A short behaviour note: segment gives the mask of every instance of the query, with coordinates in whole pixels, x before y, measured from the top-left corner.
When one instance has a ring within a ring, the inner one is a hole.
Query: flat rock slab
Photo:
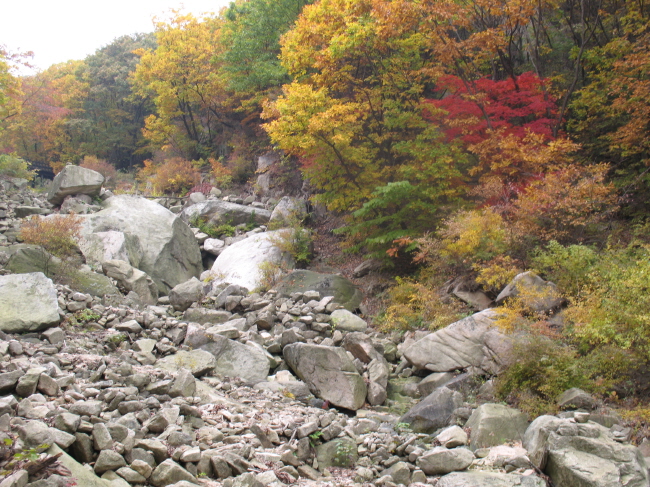
[[[215,357],[216,363],[213,373],[218,376],[225,377],[238,377],[250,383],[255,383],[263,381],[268,377],[270,366],[269,360],[265,352],[261,349],[255,346],[248,345],[217,335],[213,335],[210,342],[200,347],[200,349],[208,352]]]
[[[500,445],[504,443],[518,441],[522,441],[529,424],[527,418],[526,414],[516,409],[498,404],[487,403],[482,405],[475,409],[465,426],[471,430],[470,441],[470,445],[472,450]]]
[[[488,309],[463,319],[424,337],[406,349],[404,353],[405,358],[413,365],[435,372],[448,372],[471,367],[476,367],[490,374],[497,374],[510,360],[512,345],[512,338],[502,333],[494,324],[496,313],[493,309]]]
[[[9,333],[22,333],[42,330],[56,325],[60,322],[59,309],[56,290],[51,280],[42,273],[17,274],[0,276],[0,330]]]
[[[475,471],[476,472],[456,472],[446,475],[440,479],[436,485],[438,487],[546,487],[546,482],[539,477],[533,475],[527,476],[518,475]]]
[[[284,358],[296,375],[308,385],[313,394],[322,399],[329,401],[332,405],[353,410],[358,410],[363,406],[367,393],[367,386],[343,348],[299,343],[286,345],[283,351]]]

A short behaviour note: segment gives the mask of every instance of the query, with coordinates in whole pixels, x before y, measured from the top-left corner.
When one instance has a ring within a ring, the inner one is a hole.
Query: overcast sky
[[[71,60],[80,60],[123,35],[153,31],[152,17],[156,16],[166,18],[172,8],[181,8],[196,15],[206,12],[217,12],[224,6],[228,6],[231,0],[0,0],[0,45],[4,45],[12,52],[34,51],[32,63],[42,70],[54,64]]]

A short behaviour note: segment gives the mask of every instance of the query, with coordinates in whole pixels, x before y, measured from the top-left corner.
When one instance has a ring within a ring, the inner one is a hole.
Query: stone
[[[448,449],[444,447],[436,447],[417,458],[417,465],[426,475],[443,475],[452,472],[465,470],[470,466],[475,458],[474,454],[469,449],[463,448],[458,448]]]
[[[292,257],[287,253],[282,251],[275,243],[290,230],[278,230],[256,234],[234,243],[223,250],[214,263],[209,274],[212,278],[213,286],[223,283],[235,284],[251,289],[256,289],[262,285],[264,266],[272,266],[285,267],[291,269],[295,264]]]
[[[584,409],[591,410],[596,408],[597,404],[594,398],[589,394],[578,388],[571,388],[561,394],[561,395],[558,399],[558,405],[560,408],[565,410],[570,409]]]
[[[174,372],[183,369],[189,369],[195,377],[199,377],[208,373],[214,370],[217,364],[215,356],[208,351],[202,350],[193,350],[191,351],[180,351],[174,354],[159,359],[156,363],[157,367]]]
[[[26,373],[22,370],[19,369],[11,372],[0,373],[0,394],[6,394],[12,392],[15,388],[19,379]]]
[[[66,165],[55,177],[51,185],[48,193],[47,200],[54,205],[60,205],[68,195],[84,194],[93,197],[98,196],[104,181],[104,176],[95,171],[78,166],[70,165]]]
[[[499,294],[495,301],[497,305],[502,303],[509,298],[516,297],[520,298],[526,306],[537,312],[547,312],[559,307],[562,303],[562,298],[555,284],[545,280],[530,271],[516,275],[513,279]]]
[[[156,487],[165,487],[182,481],[186,481],[194,484],[198,483],[195,477],[186,470],[172,460],[171,459],[167,459],[155,468],[149,480]]]
[[[238,377],[252,384],[265,380],[269,374],[270,366],[269,360],[265,351],[258,347],[243,344],[233,340],[228,339],[219,335],[214,335],[211,342],[201,346],[201,350],[205,350],[214,356],[216,363],[213,373],[218,376],[223,377]]]
[[[379,477],[390,476],[395,484],[401,484],[406,485],[410,484],[411,478],[411,472],[407,463],[403,462],[398,462],[390,467],[382,471],[379,475]]]
[[[273,210],[270,217],[270,222],[279,222],[284,223],[291,227],[291,222],[302,222],[307,216],[307,211],[306,202],[301,199],[288,196],[283,196]]]
[[[211,224],[218,226],[224,224],[229,224],[235,226],[241,224],[247,224],[251,222],[261,225],[267,224],[271,216],[271,212],[267,210],[220,200],[212,199],[194,204],[186,208],[181,212],[180,216],[184,221],[189,222],[196,218],[200,218]]]
[[[546,487],[547,485],[543,479],[534,475],[527,476],[515,474],[508,474],[478,471],[472,471],[468,472],[457,472],[451,473],[440,478],[435,487]]]
[[[349,438],[345,437],[329,441],[316,447],[316,455],[319,471],[331,467],[341,467],[348,468],[354,465],[358,458],[358,451],[356,443]]]
[[[349,311],[353,311],[357,309],[361,303],[363,296],[361,292],[352,282],[345,278],[337,275],[329,274],[324,274],[306,270],[296,270],[282,278],[274,287],[279,293],[289,296],[295,292],[303,293],[307,291],[318,291],[322,297],[333,297],[333,302],[341,306]]]
[[[467,434],[463,429],[456,425],[446,428],[437,435],[436,439],[440,444],[446,448],[454,448],[460,446],[465,446],[468,442],[468,438]]]
[[[196,391],[196,380],[193,374],[189,369],[181,368],[178,372],[170,387],[168,392],[171,397],[193,397]]]
[[[88,263],[102,264],[105,260],[105,248],[90,236],[100,232],[114,231],[123,233],[127,256],[125,260],[133,267],[149,275],[156,285],[161,294],[165,294],[176,285],[198,276],[203,268],[199,247],[193,233],[187,224],[161,205],[142,197],[127,195],[111,196],[102,203],[103,209],[97,213],[81,216],[83,220],[80,247]]]
[[[331,313],[331,323],[333,328],[344,331],[355,332],[364,332],[367,328],[367,324],[365,320],[345,309],[338,309]]]
[[[170,290],[169,295],[169,299],[171,304],[176,311],[184,311],[190,307],[194,303],[199,301],[203,295],[203,283],[194,277],[187,281],[179,284]]]
[[[25,449],[29,449],[32,448],[38,451],[39,453],[47,449],[54,444],[54,437],[48,426],[40,421],[30,421],[23,425],[17,427],[19,436],[23,443]]]
[[[0,330],[9,333],[22,333],[43,330],[50,327],[58,325],[61,320],[56,290],[51,280],[41,272],[0,276]]]
[[[438,372],[430,374],[417,384],[417,388],[420,393],[422,397],[426,397],[439,387],[443,386],[455,377],[454,373],[448,372]]]
[[[89,487],[116,487],[118,486],[98,477],[93,471],[80,463],[56,445],[54,445],[47,451],[48,455],[55,455],[62,454],[57,461],[71,472],[70,477],[65,477],[66,482],[70,479],[75,479],[78,486]]]
[[[296,343],[285,346],[283,353],[284,359],[298,377],[306,383],[313,394],[321,399],[329,401],[332,405],[353,410],[358,410],[363,406],[367,393],[367,387],[344,349],[337,347],[331,347],[301,343]]]
[[[45,330],[42,334],[51,344],[55,345],[61,343],[65,340],[65,334],[63,330],[58,327],[50,328]]]
[[[116,470],[122,467],[126,466],[126,462],[124,458],[118,453],[112,450],[102,450],[99,455],[95,463],[94,470],[96,474],[101,474],[109,470]]]
[[[448,426],[453,416],[454,411],[462,405],[462,395],[456,391],[451,390],[445,387],[436,390],[413,407],[401,418],[399,422],[409,424],[411,429],[416,432],[425,433],[432,433],[440,428]]]
[[[471,429],[470,444],[472,450],[494,446],[513,441],[522,441],[529,424],[527,418],[526,414],[516,409],[498,404],[487,403],[479,406],[472,414],[465,426]]]
[[[138,269],[133,268],[128,262],[121,260],[107,260],[102,263],[102,271],[109,277],[114,278],[125,292],[133,291],[138,295],[144,304],[151,305],[156,305],[158,298],[158,288],[152,279],[144,272]]]
[[[433,372],[447,372],[474,367],[479,369],[490,375],[496,374],[511,361],[512,338],[502,333],[494,324],[496,313],[493,309],[487,309],[452,324],[442,329],[428,335],[409,346],[404,351],[404,356],[409,362],[417,367],[429,370]]]
[[[218,256],[224,250],[225,246],[225,241],[219,239],[213,238],[209,238],[204,241],[203,246],[204,250],[209,253],[213,255]]]

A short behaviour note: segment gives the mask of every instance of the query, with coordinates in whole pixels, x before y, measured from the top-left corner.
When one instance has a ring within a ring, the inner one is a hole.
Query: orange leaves
[[[180,194],[185,192],[199,183],[201,177],[199,172],[190,161],[178,157],[174,157],[163,162],[157,165],[152,161],[148,160],[144,161],[145,168],[139,172],[139,178],[150,183],[154,193],[158,195],[162,194],[175,193]]]

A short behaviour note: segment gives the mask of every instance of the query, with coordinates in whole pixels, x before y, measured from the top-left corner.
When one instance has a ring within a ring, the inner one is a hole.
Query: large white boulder
[[[9,333],[22,333],[42,330],[57,325],[60,321],[59,309],[56,290],[51,280],[39,271],[35,273],[15,274],[0,277],[0,330]]]
[[[89,263],[101,264],[105,261],[113,259],[126,260],[131,266],[144,272],[153,279],[161,293],[166,294],[171,288],[194,277],[198,277],[202,269],[202,264],[200,250],[193,233],[186,223],[164,207],[145,198],[128,195],[112,196],[103,203],[104,209],[96,213],[83,216],[80,247]],[[117,234],[123,233],[123,238]]]
[[[251,290],[259,287],[262,283],[265,267],[268,271],[274,267],[289,269],[293,268],[294,262],[290,255],[280,249],[276,244],[288,230],[285,229],[255,234],[231,245],[221,252],[214,263],[210,272],[214,284],[226,283],[239,285]]]

